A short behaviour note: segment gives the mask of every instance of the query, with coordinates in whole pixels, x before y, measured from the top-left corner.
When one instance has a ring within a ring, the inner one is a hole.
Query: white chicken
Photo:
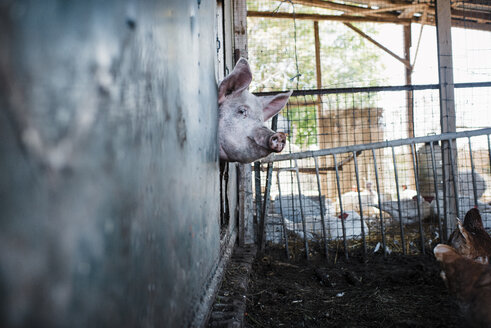
[[[363,237],[362,231],[362,227],[365,234],[368,234],[368,227],[364,220],[360,216],[357,212],[352,210],[348,210],[336,217],[329,217],[325,219],[326,227],[326,232],[328,236],[332,239],[339,239],[343,238],[342,220],[344,221],[345,231],[347,239],[357,239]]]
[[[458,202],[459,212],[458,218],[463,218],[467,212],[471,209],[476,207],[473,195],[459,194]],[[485,229],[491,229],[491,206],[478,200],[477,203],[477,208],[480,212],[482,219],[483,225]],[[440,218],[444,218],[444,213],[443,192],[439,192],[438,195]],[[436,216],[438,215],[437,206],[437,201],[435,198],[430,205],[432,215]]]
[[[411,199],[417,195],[417,191],[412,189],[409,189],[407,185],[405,184],[403,184],[401,189],[403,190],[400,193],[400,199]]]
[[[309,240],[322,235],[322,221],[320,209],[320,204],[317,196],[310,197],[302,195],[301,199],[299,195],[286,194],[281,197],[276,197],[274,201],[274,212],[278,217],[281,223],[281,214],[282,212],[287,230],[292,232],[299,236],[302,240],[304,236],[302,218],[302,211],[305,224],[306,236]],[[335,210],[330,199],[325,199],[323,206],[325,222],[328,218],[335,215]],[[302,209],[300,206],[300,199],[302,203]]]
[[[399,207],[397,201],[387,201],[381,203],[380,210],[384,211],[390,214],[393,219],[399,223],[400,216],[403,224],[410,224],[418,222],[419,218],[418,213],[418,207],[417,196],[410,199],[401,199],[400,202],[401,208],[399,216]],[[431,215],[430,203],[426,201],[421,197],[419,199],[420,207],[421,219],[425,219]],[[377,204],[376,207],[380,207]]]
[[[465,171],[459,172],[458,177],[459,195],[465,196],[474,197],[473,180],[472,171]],[[487,187],[485,180],[479,173],[475,172],[474,177],[476,189],[477,197],[478,199],[482,197]]]
[[[379,210],[373,206],[378,203],[378,195],[373,189],[373,185],[370,181],[365,183],[365,188],[359,192],[361,200],[361,208],[364,217],[371,217],[378,216]],[[357,188],[353,186],[352,191],[341,194],[341,199],[342,203],[343,211],[356,211],[360,214],[360,201]],[[337,212],[341,212],[341,207],[338,199],[336,203],[336,208]],[[381,201],[388,199],[385,195],[381,195]]]

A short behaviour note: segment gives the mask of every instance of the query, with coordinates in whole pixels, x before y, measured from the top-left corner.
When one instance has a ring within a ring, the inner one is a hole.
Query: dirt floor
[[[392,254],[385,259],[377,254],[365,259],[361,256],[352,255],[349,260],[338,259],[336,264],[328,264],[325,259],[314,259],[308,262],[304,260],[288,262],[279,256],[261,256],[255,260],[246,297],[245,327],[447,327],[465,327],[466,325],[453,298],[449,295],[439,274],[441,270],[432,255],[405,256]]]

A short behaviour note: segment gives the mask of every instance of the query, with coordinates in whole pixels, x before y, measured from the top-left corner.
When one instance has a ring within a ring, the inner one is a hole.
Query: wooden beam
[[[353,30],[357,33],[383,50],[398,60],[405,65],[408,69],[412,69],[409,61],[400,57],[384,46],[369,36],[359,29],[354,26],[350,23],[345,22],[344,25],[345,25]]]
[[[486,13],[482,12],[478,12],[471,10],[451,9],[451,14],[452,18],[458,18],[467,20],[470,19],[479,20],[485,22],[491,22],[491,14]]]
[[[289,0],[293,3],[309,7],[313,7],[332,10],[336,11],[340,11],[344,13],[347,13],[365,16],[371,15],[379,17],[383,17],[389,19],[397,17],[397,15],[392,13],[388,13],[385,11],[390,11],[390,9],[386,10],[382,9],[370,9],[364,6],[349,4],[343,4],[336,2],[331,1],[311,0]],[[414,6],[412,5],[404,4],[404,6]]]
[[[318,21],[330,21],[345,22],[349,23],[358,22],[389,23],[404,25],[408,25],[412,23],[417,23],[421,24],[423,20],[422,17],[402,18],[395,16],[390,17],[342,15],[305,14],[299,13],[294,14],[282,12],[252,11],[248,11],[247,16],[252,17],[272,18],[281,19],[292,19]],[[465,20],[466,21],[460,20],[454,17],[452,20],[452,26],[485,31],[491,31],[491,23],[481,23]],[[432,15],[428,15],[424,24],[435,26],[435,17]]]
[[[368,16],[338,15],[307,14],[298,13],[294,14],[281,12],[252,11],[251,11],[248,11],[247,15],[250,17],[274,18],[279,19],[296,19],[301,20],[324,21],[353,22],[372,22],[385,23],[406,24],[410,24],[412,20],[408,19],[400,19],[395,16],[391,18]]]
[[[297,98],[299,97],[291,96],[288,102],[289,106],[293,106],[302,107],[302,106],[306,107],[311,106],[315,106],[319,104],[318,100],[306,101],[299,99]]]
[[[427,4],[407,4],[405,5],[397,5],[375,9],[371,9],[364,11],[364,14],[371,14],[384,12],[391,11],[396,11],[408,9],[413,9],[414,12],[418,11],[423,10],[426,5]]]
[[[479,30],[484,31],[491,31],[491,23],[482,23],[467,21],[452,19],[452,27],[459,27],[467,29]]]
[[[301,5],[306,6],[319,8],[339,11],[352,13],[355,12],[360,12],[360,10],[366,9],[362,7],[346,4],[342,4],[330,1],[312,0],[291,0],[292,3]]]

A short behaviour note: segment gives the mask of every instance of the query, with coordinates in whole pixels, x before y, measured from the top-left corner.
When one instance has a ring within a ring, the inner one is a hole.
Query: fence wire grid
[[[259,233],[266,244],[279,246],[289,252],[288,257],[301,253],[309,256],[315,253],[338,256],[360,248],[365,252],[381,252],[386,255],[395,252],[409,254],[425,252],[437,243],[448,239],[447,221],[454,215],[462,219],[469,208],[476,207],[480,210],[485,228],[491,230],[491,198],[490,151],[489,128],[468,125],[464,120],[459,126],[459,132],[450,139],[440,134],[438,90],[436,85],[419,86],[383,87],[348,89],[296,90],[286,109],[276,119],[272,127],[289,134],[287,146],[283,153],[256,163],[256,216],[260,223],[264,216],[264,232]],[[456,84],[457,103],[462,99],[472,99],[467,95],[488,94],[491,83]],[[407,115],[387,114],[386,108],[407,110],[407,94],[418,99],[409,99],[416,113],[422,113],[423,119],[414,120],[412,130],[408,129]],[[443,148],[453,139],[452,170],[446,182],[443,170]],[[453,213],[448,202],[450,195],[457,205],[457,213]],[[462,100],[463,106],[479,106],[480,102]],[[457,181],[457,190],[448,190],[448,182]],[[396,101],[400,96],[403,100],[398,107]],[[387,105],[381,105],[388,98]]]
[[[418,1],[419,8],[384,10],[394,4],[385,0],[338,2],[326,1],[323,6],[305,1],[247,1],[248,16],[247,20],[248,50],[253,79],[250,89],[259,96],[286,90],[295,90],[287,106],[272,124],[273,129],[289,134],[287,144],[282,153],[255,164],[255,182],[256,218],[260,226],[264,217],[264,231],[258,233],[262,243],[283,247],[290,257],[298,253],[347,254],[358,247],[365,252],[382,252],[421,253],[448,237],[449,220],[464,216],[469,207],[479,207],[487,230],[491,228],[491,190],[489,129],[491,121],[491,35],[486,22],[477,23],[466,19],[480,11],[481,18],[491,10],[489,4],[452,0],[453,13],[463,13],[458,28],[452,27],[453,59],[456,134],[450,139],[441,133],[446,130],[440,117],[440,102],[434,1]],[[410,26],[398,24],[397,18],[402,15],[412,20]],[[339,21],[339,15],[347,15],[358,21]],[[375,14],[378,22],[359,21],[361,16],[370,20]]]

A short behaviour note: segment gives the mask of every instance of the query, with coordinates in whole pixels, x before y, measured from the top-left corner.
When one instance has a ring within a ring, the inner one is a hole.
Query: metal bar
[[[469,151],[471,167],[472,180],[473,190],[474,200],[474,204],[477,209],[478,206],[478,201],[477,190],[475,174],[475,168],[473,159],[471,142],[471,138],[469,136],[468,140],[469,146]]]
[[[281,219],[282,217],[283,232],[283,236],[285,245],[286,257],[288,260],[290,259],[288,245],[288,239],[287,228],[285,218],[283,213],[282,204],[282,199],[280,179],[280,171],[277,171],[277,180],[279,196],[280,211]]]
[[[261,217],[262,202],[261,197],[261,182],[260,173],[261,175],[260,168],[261,164],[259,162],[255,162],[254,164],[255,180],[255,190],[256,210],[256,220],[259,220]]]
[[[273,163],[269,163],[267,167],[266,189],[264,196],[263,208],[262,219],[260,223],[260,236],[259,241],[260,249],[262,252],[265,248],[265,228],[267,215],[269,208],[269,201],[272,181],[272,177]],[[271,127],[275,131],[277,126],[278,115],[276,115],[272,118]]]
[[[487,137],[488,145],[488,151],[490,166],[491,168],[491,143],[490,136],[488,133]]]
[[[439,229],[440,241],[445,240],[443,239],[444,237],[442,227],[440,208],[439,194],[438,189],[438,175],[436,169],[436,162],[434,152],[434,148],[433,143],[430,143],[430,150],[432,162],[433,179],[434,183],[435,200],[436,204],[437,212],[438,227]]]
[[[378,203],[380,211],[379,215],[380,223],[382,238],[383,253],[385,258],[387,255],[387,250],[386,243],[385,228],[383,220],[382,212],[382,208],[380,190],[379,181],[377,165],[375,150],[376,149],[372,149],[372,153],[374,164],[374,170],[375,174],[376,184],[378,199]]]
[[[347,260],[349,256],[348,253],[347,240],[346,235],[346,231],[344,219],[343,214],[344,214],[342,202],[341,190],[339,174],[339,169],[338,171],[337,165],[336,154],[333,154],[334,165],[336,169],[336,178],[338,193],[340,209],[340,218],[342,226],[343,237],[344,251],[345,257]]]
[[[398,175],[396,160],[395,154],[394,147],[392,147],[392,154],[393,160],[394,174],[396,186],[397,198],[398,207],[399,215],[400,230],[402,247],[404,256],[406,253],[406,249],[404,231],[404,226],[402,220],[402,214],[400,196],[399,186]]]
[[[362,93],[385,92],[410,91],[440,89],[440,84],[426,84],[424,85],[410,85],[388,86],[359,87],[333,88],[328,88],[304,90],[293,90],[292,97],[298,96],[315,95],[354,93]],[[491,81],[486,82],[479,82],[457,83],[454,84],[454,88],[470,88],[491,87]],[[258,92],[253,94],[259,96],[275,95],[281,93],[288,92],[289,90],[280,91]]]
[[[441,146],[441,155],[442,161],[441,165],[442,171],[443,195],[443,199],[444,223],[444,240],[448,240],[450,233],[454,230],[451,230],[451,225],[449,221],[449,213],[448,205],[449,205],[447,200],[449,192],[448,188],[448,184],[446,180],[447,172],[446,172],[448,168],[447,169],[443,163],[444,157],[444,152],[443,148],[445,147],[443,140],[442,139]]]
[[[300,209],[301,215],[302,225],[304,236],[305,251],[306,255],[306,259],[309,260],[309,250],[307,238],[306,224],[305,219],[303,208],[302,196],[301,189],[300,178],[300,174],[298,170],[298,164],[296,158],[295,160],[295,164],[297,179],[298,186],[299,200]]]
[[[308,151],[277,155],[268,156],[260,161],[262,163],[267,163],[279,161],[283,161],[293,159],[300,159],[318,156],[317,157],[350,152],[392,147],[396,147],[405,145],[409,145],[417,143],[426,143],[434,141],[449,140],[458,138],[478,136],[487,134],[491,134],[491,128],[485,128],[476,130],[448,133],[437,135],[425,136],[412,138],[402,139],[371,143],[347,146],[325,149],[314,151]]]
[[[320,181],[318,164],[317,157],[314,157],[314,162],[316,171],[317,185],[319,198],[320,212],[321,218],[322,230],[324,241],[324,246],[325,256],[327,260],[328,258],[328,251],[327,236],[325,227],[325,222],[324,209],[325,207],[323,203],[322,197],[321,186]]]
[[[419,230],[421,241],[421,250],[424,255],[425,252],[425,242],[424,238],[422,222],[421,207],[421,199],[419,181],[417,171],[418,173],[418,164],[416,160],[416,156],[415,145],[411,143],[411,147],[413,163],[414,172],[417,195],[416,199],[417,203],[417,210],[418,216]]]
[[[448,140],[449,144],[450,160],[451,173],[452,175],[454,192],[456,213],[456,214],[458,218],[460,214],[458,190],[458,170],[455,169],[454,164],[454,158],[452,140]]]
[[[272,181],[272,171],[273,163],[269,163],[271,164],[268,164],[268,169],[266,181],[266,187],[264,195],[263,208],[262,216],[261,217],[259,233],[260,233],[259,238],[259,243],[260,249],[262,252],[265,248],[265,228],[268,210],[269,210],[269,200]]]
[[[357,161],[356,152],[353,152],[353,155],[355,170],[356,181],[358,193],[358,199],[360,208],[361,226],[363,243],[363,247],[364,255],[366,255],[367,254],[366,233],[364,229],[364,219],[362,203],[360,191],[359,173],[358,169],[358,165]]]

